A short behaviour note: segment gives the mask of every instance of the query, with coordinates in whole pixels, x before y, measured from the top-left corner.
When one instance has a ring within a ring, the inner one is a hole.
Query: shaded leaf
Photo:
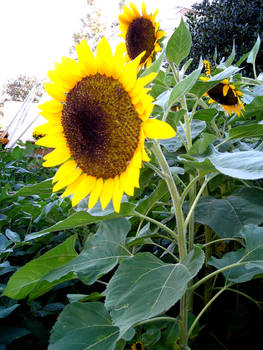
[[[89,213],[85,211],[80,211],[76,212],[67,218],[46,229],[42,230],[38,232],[26,235],[25,240],[26,241],[37,238],[43,236],[52,232],[64,230],[78,227],[85,226],[89,224],[96,223],[106,220],[110,220],[116,218],[134,215],[133,210],[136,205],[126,202],[121,205],[120,213],[115,213],[113,208],[111,206],[108,210],[107,208],[103,211],[96,212],[96,216],[93,210]]]
[[[263,210],[263,190],[256,188],[251,188],[243,187],[238,191],[231,195],[223,199],[219,199],[208,197],[202,198],[196,206],[195,215],[195,220],[200,223],[210,227],[221,237],[234,237],[242,231],[247,224],[253,224],[258,225],[263,223],[263,218],[262,214]]]
[[[119,336],[119,329],[113,325],[107,312],[105,309],[103,304],[98,302],[91,303],[75,303],[67,305],[59,316],[58,320],[51,331],[50,344],[47,350],[114,350]]]
[[[40,257],[31,261],[22,267],[15,273],[11,277],[8,282],[7,286],[3,294],[4,295],[14,299],[21,299],[26,297],[29,293],[34,292],[35,287],[38,294],[39,285],[38,284],[42,277],[46,275],[50,271],[65,264],[77,255],[76,251],[74,249],[75,241],[77,236],[72,236],[64,242],[56,247],[52,249]],[[46,286],[45,290],[48,290],[53,287],[52,286]]]
[[[122,262],[108,285],[105,293],[106,297],[105,307],[110,311],[114,323],[121,328],[121,334],[140,321],[148,319],[157,315],[167,310],[177,302],[184,294],[187,288],[187,284],[197,273],[203,264],[204,258],[204,252],[196,246],[186,257],[181,263],[173,264],[164,263],[160,259],[149,253],[139,253],[133,257]]]
[[[248,262],[244,266],[235,267],[223,272],[224,275],[227,280],[232,282],[239,283],[246,282],[252,279],[256,275],[263,273],[263,228],[252,225],[246,225],[240,234],[240,236],[244,239],[245,247],[240,249],[237,251],[226,253],[220,260],[214,257],[210,257],[209,264],[219,269],[240,262]]]
[[[194,85],[198,79],[200,75],[202,68],[200,68],[196,70],[192,72],[192,73],[182,80],[175,85],[170,94],[168,102],[168,107],[170,107],[183,97]]]
[[[87,240],[84,248],[80,255],[69,261],[70,262],[57,269],[52,271],[43,278],[49,282],[53,282],[70,273],[74,273],[74,275],[79,277],[85,284],[92,284],[102,275],[113,269],[117,264],[120,258],[125,258],[131,256],[131,254],[125,246],[125,240],[131,226],[128,220],[124,218],[101,222],[98,230],[95,235],[90,235]]]

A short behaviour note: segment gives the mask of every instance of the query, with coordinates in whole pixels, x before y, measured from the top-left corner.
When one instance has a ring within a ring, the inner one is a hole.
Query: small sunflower
[[[159,29],[159,22],[155,22],[158,11],[157,9],[154,14],[148,14],[146,11],[146,6],[144,2],[142,2],[142,13],[141,15],[134,3],[130,2],[130,9],[126,6],[123,7],[123,13],[119,15],[120,27],[121,32],[122,32],[120,36],[124,38],[126,46],[126,57],[127,61],[132,60],[144,51],[146,53],[141,57],[140,66],[141,68],[144,64],[147,67],[151,65],[153,58],[156,52],[161,51],[161,48],[158,42],[166,33],[160,30]]]
[[[131,350],[144,350],[144,344],[142,342],[138,341],[132,345]]]
[[[66,187],[62,197],[73,194],[71,205],[75,206],[80,200],[89,195],[89,210],[93,207],[99,198],[103,211],[112,198],[115,211],[119,213],[121,200],[124,192],[129,195],[133,195],[135,187],[139,187],[139,176],[142,162],[150,160],[145,150],[144,145],[145,138],[169,138],[174,136],[175,132],[169,124],[153,119],[148,119],[153,107],[153,99],[147,92],[146,86],[155,76],[155,72],[137,80],[137,73],[141,55],[133,61],[125,64],[123,45],[118,45],[114,56],[107,41],[104,37],[97,46],[97,53],[96,58],[85,40],[76,46],[78,61],[66,57],[62,58],[61,63],[56,63],[54,70],[48,72],[48,76],[55,83],[46,83],[45,88],[48,93],[53,99],[40,105],[41,113],[49,122],[36,128],[35,132],[47,134],[38,140],[36,144],[56,149],[44,157],[45,161],[42,166],[51,167],[60,165],[53,179],[54,185],[53,192]]]
[[[242,92],[238,91],[234,85],[229,83],[229,79],[225,79],[208,91],[205,95],[209,96],[210,98],[208,102],[209,103],[215,103],[213,102],[219,103],[224,110],[230,115],[233,112],[239,116],[242,114],[242,110],[244,110],[244,106],[240,98],[243,95]],[[199,78],[203,81],[207,81],[210,79],[207,77],[201,77]]]
[[[206,76],[211,76],[211,65],[209,61],[207,60],[203,60],[204,65],[205,69]]]

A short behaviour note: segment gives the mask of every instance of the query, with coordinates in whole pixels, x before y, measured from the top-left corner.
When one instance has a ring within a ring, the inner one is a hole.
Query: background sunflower
[[[120,36],[124,38],[127,52],[126,57],[127,61],[133,60],[140,54],[145,51],[145,54],[141,57],[140,66],[146,65],[146,67],[150,66],[154,57],[155,53],[161,50],[159,43],[159,41],[166,33],[160,30],[159,29],[159,22],[156,22],[156,18],[158,13],[158,9],[152,14],[148,14],[146,10],[146,6],[144,2],[142,2],[142,15],[133,2],[130,3],[130,9],[126,6],[123,7],[123,13],[119,15],[120,27],[121,32],[122,32]]]

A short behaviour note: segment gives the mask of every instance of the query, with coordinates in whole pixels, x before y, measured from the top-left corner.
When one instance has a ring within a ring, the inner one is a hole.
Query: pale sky
[[[0,0],[0,45],[1,49],[0,58],[0,85],[8,78],[14,78],[20,74],[35,75],[41,78],[45,78],[47,70],[52,69],[55,61],[59,61],[62,55],[68,55],[70,46],[72,45],[72,38],[73,32],[77,32],[80,27],[80,18],[85,16],[87,12],[86,0]],[[170,7],[180,6],[189,7],[192,3],[201,1],[184,0],[183,2],[179,0],[145,0],[147,8],[152,11],[156,8],[159,8],[159,19],[161,23],[165,23],[166,19],[172,20],[172,15],[169,11]],[[107,22],[115,21],[118,9],[118,0],[95,0],[98,6],[102,11]],[[141,1],[134,0],[135,3],[140,7]]]

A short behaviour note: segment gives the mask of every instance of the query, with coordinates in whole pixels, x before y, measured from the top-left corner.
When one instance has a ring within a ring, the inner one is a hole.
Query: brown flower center
[[[79,166],[86,174],[105,179],[112,178],[126,170],[128,164],[133,156],[138,144],[141,122],[128,94],[118,80],[98,74],[93,76],[89,76],[81,80],[68,94],[63,108],[62,117],[62,123],[66,140],[72,156]]]
[[[207,92],[207,93],[209,96],[211,98],[222,105],[235,105],[238,103],[238,99],[230,86],[227,93],[224,97],[223,93],[223,89],[225,85],[226,84],[220,83],[214,87]]]
[[[146,51],[145,55],[141,58],[141,63],[145,62],[150,55],[154,49],[155,41],[156,40],[155,33],[155,29],[151,21],[143,17],[135,19],[129,26],[126,36],[126,46],[129,58],[133,60],[138,56],[141,52]]]

